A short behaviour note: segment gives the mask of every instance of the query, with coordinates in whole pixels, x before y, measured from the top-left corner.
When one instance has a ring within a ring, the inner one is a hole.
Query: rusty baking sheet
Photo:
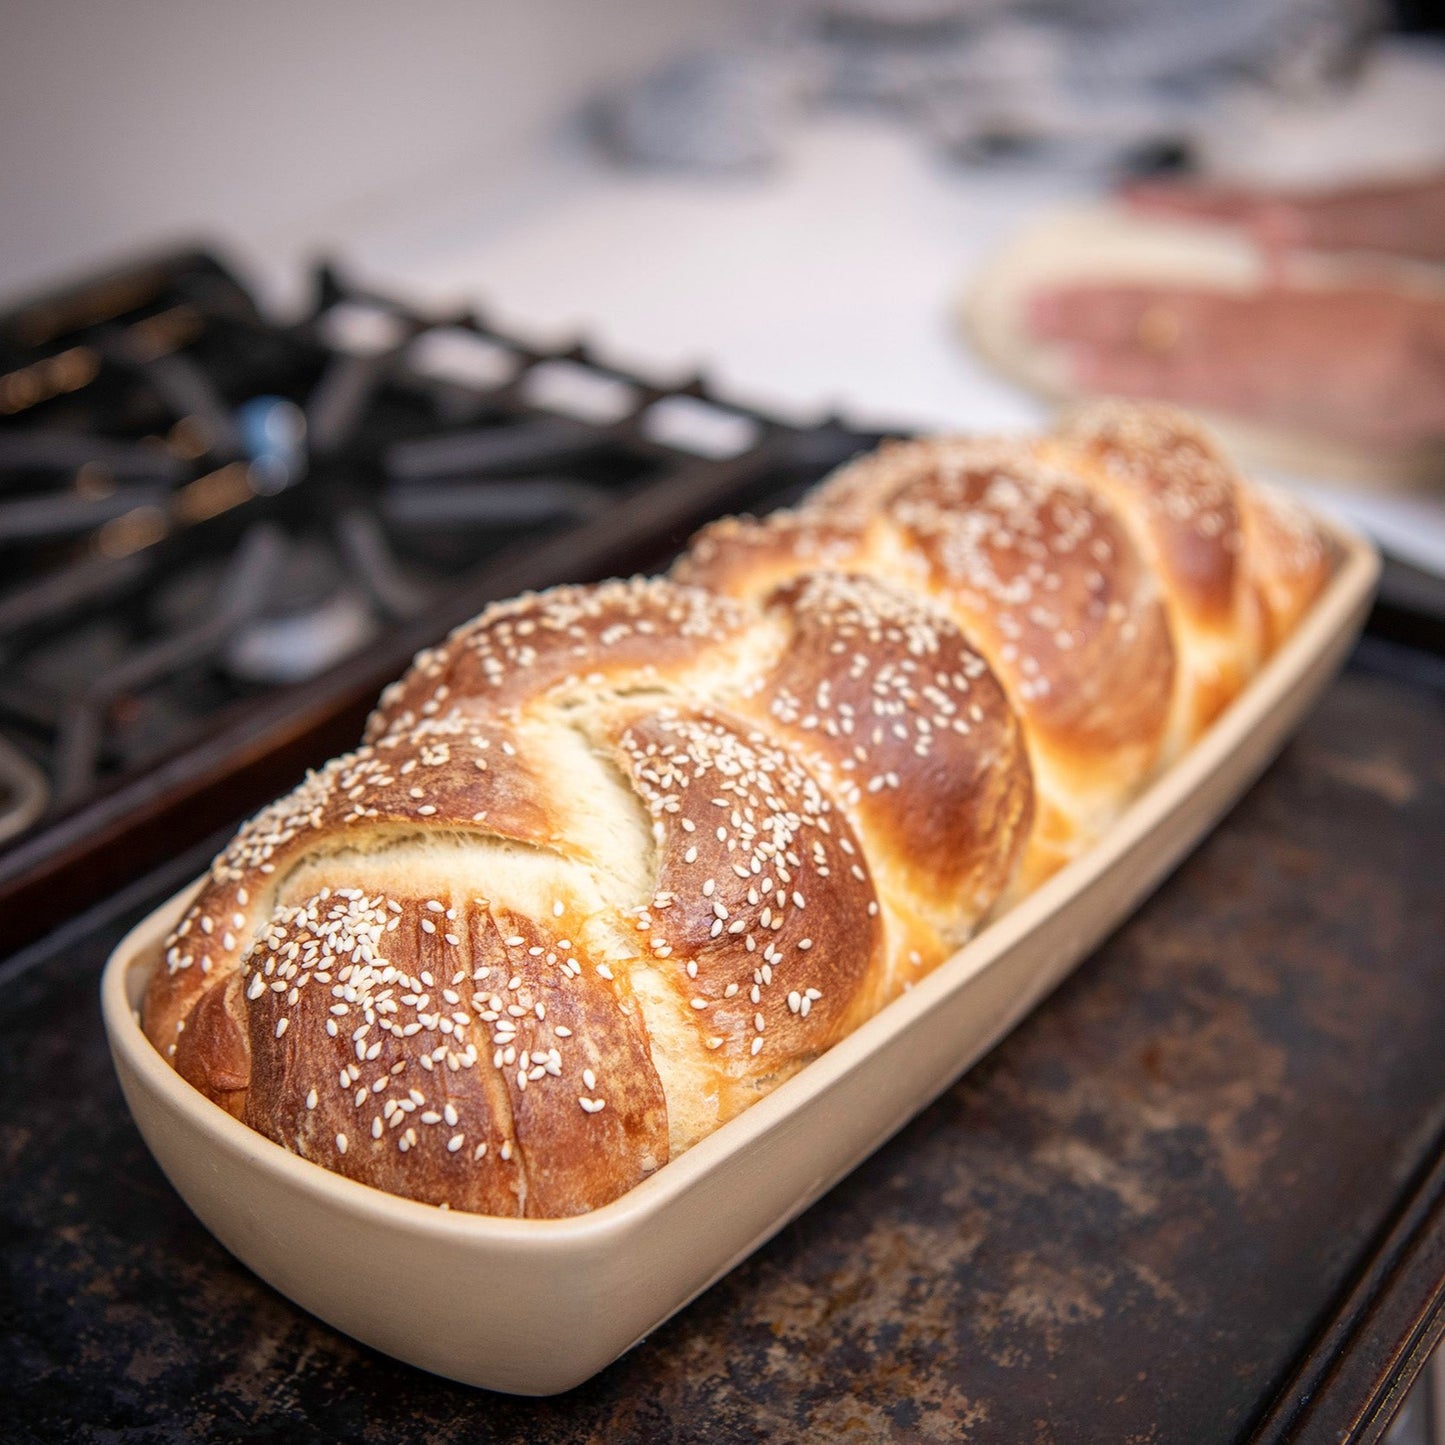
[[[827,1437],[1120,1442],[1373,1437],[1434,1333],[1445,1268],[1439,1208],[1445,1101],[1445,895],[1445,693],[1388,675],[1395,658],[1371,648],[1377,667],[1346,672],[1261,782],[1149,903],[982,1064],[770,1244],[603,1375],[555,1401],[486,1396],[413,1371],[346,1340],[289,1305],[230,1259],[187,1213],[144,1152],[115,1088],[93,1000],[100,963],[122,929],[197,868],[197,855],[139,889],[129,912],[19,959],[0,975],[0,1144],[4,1151],[0,1397],[20,1438],[76,1438],[124,1429],[161,1439],[353,1438],[360,1440],[743,1440]]]

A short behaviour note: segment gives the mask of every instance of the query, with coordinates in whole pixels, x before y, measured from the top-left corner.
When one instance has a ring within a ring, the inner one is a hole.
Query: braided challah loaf
[[[146,1034],[196,1088],[274,1141],[337,1172],[401,1195],[462,1210],[547,1217],[578,1213],[613,1199],[790,1075],[947,957],[987,917],[1078,852],[1223,707],[1325,584],[1329,547],[1302,512],[1243,485],[1198,432],[1175,415],[1110,405],[1089,409],[1040,442],[946,441],[893,445],[838,472],[800,510],[713,525],[666,579],[561,588],[494,606],[426,654],[382,698],[360,750],[334,761],[242,828],[167,944],[143,1002]]]
[[[762,519],[728,518],[705,529],[674,570],[675,577],[740,599],[765,596],[787,579],[819,568],[866,574],[920,597],[954,620],[983,654],[1024,723],[1036,790],[1037,822],[1005,902],[1024,895],[1097,836],[1158,766],[1172,760],[1218,714],[1321,590],[1333,565],[1327,542],[1304,511],[1286,498],[1245,484],[1197,425],[1166,409],[1102,401],[1073,413],[1055,434],[1035,441],[954,439],[888,445],[833,474],[801,508]]]

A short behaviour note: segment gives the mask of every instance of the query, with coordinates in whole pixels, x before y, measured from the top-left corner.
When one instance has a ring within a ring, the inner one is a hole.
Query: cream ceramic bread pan
[[[104,973],[101,1003],[124,1096],[149,1147],[184,1200],[224,1245],[280,1292],[351,1336],[417,1366],[473,1385],[522,1394],[563,1392],[604,1367],[752,1252],[875,1149],[1013,1027],[1150,891],[1259,773],[1341,662],[1363,619],[1377,577],[1378,559],[1365,541],[1339,531],[1343,562],[1328,588],[1286,644],[1202,740],[1140,797],[1094,847],[966,945],[952,959],[770,1095],[612,1204],[574,1219],[520,1220],[442,1211],[352,1182],[290,1153],[241,1124],[182,1082],[141,1033],[136,1010],[165,935],[181,915],[193,888],[167,903],[122,940]]]

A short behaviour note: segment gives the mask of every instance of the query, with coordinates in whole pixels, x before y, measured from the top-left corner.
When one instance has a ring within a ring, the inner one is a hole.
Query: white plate
[[[962,329],[984,360],[1005,377],[1052,401],[1079,400],[1068,347],[1034,340],[1027,323],[1027,301],[1038,290],[1077,284],[1125,284],[1252,293],[1266,282],[1260,253],[1237,230],[1223,226],[1134,215],[1113,203],[1060,211],[1039,219],[1012,239],[972,275],[958,312]],[[1250,471],[1329,480],[1350,487],[1435,490],[1445,481],[1445,447],[1433,443],[1386,451],[1291,428],[1268,425],[1194,407],[1225,452]],[[1291,260],[1291,283],[1326,289],[1363,285],[1384,287],[1437,300],[1445,298],[1445,266],[1389,259],[1309,253]]]

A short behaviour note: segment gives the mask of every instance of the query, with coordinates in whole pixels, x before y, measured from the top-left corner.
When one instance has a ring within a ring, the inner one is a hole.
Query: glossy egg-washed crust
[[[576,1214],[614,1199],[802,1066],[940,962],[983,921],[1076,853],[1226,704],[1325,586],[1333,561],[1326,541],[1297,507],[1244,485],[1193,424],[1164,410],[1106,404],[1075,414],[1047,439],[896,443],[839,471],[801,509],[706,528],[669,578],[566,587],[496,605],[426,654],[381,699],[360,749],[327,765],[239,831],[166,944],[145,996],[141,1021],[156,1047],[206,1096],[276,1142],[347,1177],[440,1207],[541,1218]]]

